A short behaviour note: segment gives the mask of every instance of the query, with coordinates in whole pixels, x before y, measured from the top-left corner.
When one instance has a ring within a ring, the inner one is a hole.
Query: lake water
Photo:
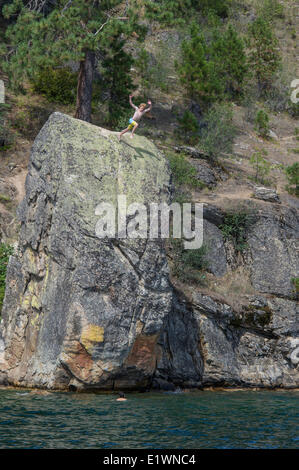
[[[222,449],[229,448],[299,448],[298,414],[299,391],[252,391],[220,392],[211,391],[183,393],[129,393],[127,402],[116,402],[114,394],[93,394],[53,393],[46,396],[34,395],[26,390],[0,390],[0,448],[147,448],[151,449],[174,448],[218,448]]]

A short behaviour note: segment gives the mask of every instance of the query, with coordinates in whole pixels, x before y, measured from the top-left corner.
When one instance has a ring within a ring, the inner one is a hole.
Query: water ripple
[[[299,392],[277,392],[211,392],[144,394],[129,394],[127,402],[117,403],[113,394],[75,394],[57,393],[45,396],[10,390],[0,390],[0,448],[168,448],[298,448],[298,414]]]

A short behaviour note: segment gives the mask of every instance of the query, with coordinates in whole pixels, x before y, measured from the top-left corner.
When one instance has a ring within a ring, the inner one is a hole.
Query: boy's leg
[[[135,124],[130,137],[133,138],[135,130],[137,129],[138,125],[138,123]]]
[[[119,135],[119,141],[121,139],[122,135],[129,131],[131,129],[128,127],[122,131]]]

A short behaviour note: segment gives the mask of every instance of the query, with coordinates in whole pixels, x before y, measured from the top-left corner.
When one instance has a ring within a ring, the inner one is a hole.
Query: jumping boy
[[[119,140],[121,139],[122,135],[131,130],[132,130],[131,136],[129,137],[133,138],[135,130],[137,129],[138,125],[138,123],[144,114],[148,112],[152,109],[152,104],[150,100],[148,102],[149,108],[145,109],[147,105],[145,103],[141,103],[138,108],[137,106],[133,104],[132,99],[133,95],[131,94],[129,97],[129,101],[131,106],[135,109],[135,112],[132,118],[129,119],[129,126],[125,129],[119,134]]]

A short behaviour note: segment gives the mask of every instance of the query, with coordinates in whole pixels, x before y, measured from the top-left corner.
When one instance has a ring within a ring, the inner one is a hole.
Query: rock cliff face
[[[119,144],[116,134],[55,112],[39,133],[33,145],[26,185],[26,196],[19,209],[21,228],[18,248],[10,260],[7,276],[7,285],[0,332],[0,382],[23,386],[59,389],[131,389],[195,387],[214,385],[230,386],[299,387],[298,362],[298,313],[291,280],[298,272],[296,249],[299,226],[298,216],[294,209],[280,208],[263,209],[249,230],[246,266],[250,273],[252,285],[256,292],[238,312],[229,305],[194,290],[191,300],[176,292],[169,280],[168,266],[163,244],[158,240],[99,239],[95,234],[97,204],[104,202],[116,203],[118,194],[126,194],[128,203],[169,201],[171,194],[171,178],[166,160],[154,145],[143,137],[126,138]],[[230,259],[219,227],[224,219],[220,209],[211,206],[204,209],[204,235],[208,239],[210,248],[208,256],[209,270],[216,276],[222,276],[230,269]]]
[[[8,270],[5,303],[3,310],[2,334],[5,344],[3,372],[11,384],[55,388],[75,387],[122,388],[145,387],[154,373],[159,350],[157,342],[165,317],[171,312],[173,292],[169,283],[166,258],[160,243],[143,240],[102,240],[96,237],[95,228],[98,218],[94,210],[102,201],[116,204],[118,194],[126,194],[128,202],[167,201],[169,197],[169,171],[165,159],[148,140],[137,136],[119,143],[117,135],[55,112],[36,138],[32,151],[26,185],[26,197],[19,210],[22,225],[17,253],[11,258]]]

